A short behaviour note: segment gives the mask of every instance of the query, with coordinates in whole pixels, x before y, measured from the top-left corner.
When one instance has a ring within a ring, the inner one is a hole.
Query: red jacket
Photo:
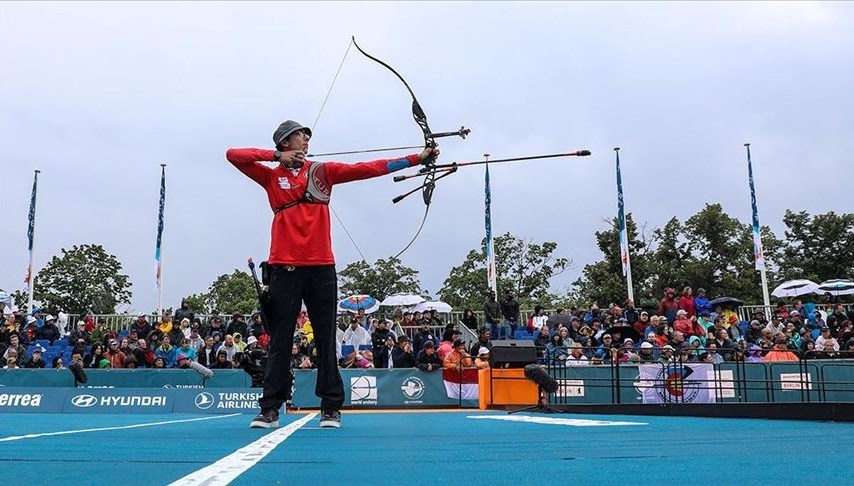
[[[329,209],[327,204],[302,203],[274,213],[271,234],[271,248],[268,260],[270,264],[301,266],[330,265],[335,263],[332,251]],[[275,151],[250,148],[231,148],[226,153],[226,157],[235,167],[260,185],[266,190],[270,207],[274,210],[302,198],[306,191],[309,168],[317,162],[308,161],[299,169],[286,169],[280,166],[273,168],[264,165],[260,161],[273,161]],[[418,155],[414,154],[401,159],[382,159],[369,162],[350,164],[331,162],[324,163],[325,177],[322,183],[329,186],[348,182],[376,177],[419,164]]]
[[[695,303],[693,297],[683,295],[679,298],[678,305],[679,309],[686,311],[689,319],[696,314]]]
[[[677,318],[672,325],[674,330],[682,332],[686,340],[690,336],[695,334],[694,329],[692,323],[689,319],[685,318]]]

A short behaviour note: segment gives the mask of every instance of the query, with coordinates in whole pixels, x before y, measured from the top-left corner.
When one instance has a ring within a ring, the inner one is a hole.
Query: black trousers
[[[271,338],[264,380],[263,395],[259,402],[262,409],[278,408],[291,397],[293,378],[291,366],[293,339],[297,320],[304,300],[312,325],[317,353],[318,370],[315,393],[321,400],[321,408],[339,410],[343,404],[344,398],[343,382],[338,367],[336,348],[337,277],[334,265],[295,267],[274,265],[270,267],[269,288],[270,296],[268,329]]]

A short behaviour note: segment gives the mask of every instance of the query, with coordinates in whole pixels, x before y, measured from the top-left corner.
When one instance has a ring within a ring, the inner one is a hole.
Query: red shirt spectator
[[[677,313],[677,317],[673,324],[673,328],[674,330],[682,332],[686,339],[691,336],[695,334],[692,321],[688,318],[685,310],[679,310]]]
[[[695,303],[692,290],[690,287],[685,287],[683,290],[682,295],[679,299],[678,304],[678,308],[685,311],[689,319],[696,315]]]

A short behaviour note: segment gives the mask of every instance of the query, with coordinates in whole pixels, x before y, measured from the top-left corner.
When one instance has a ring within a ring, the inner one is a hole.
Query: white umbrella
[[[806,279],[797,279],[782,283],[773,290],[772,295],[775,297],[794,297],[811,293],[814,293],[818,288],[818,284]]]
[[[382,306],[410,306],[418,304],[425,301],[425,298],[421,296],[409,293],[396,293],[386,297],[380,304]]]
[[[440,301],[426,301],[418,304],[413,308],[413,312],[423,312],[431,310],[435,310],[441,313],[449,313],[453,311],[452,307],[448,304],[444,302]]]
[[[833,280],[828,280],[819,284],[815,293],[823,294],[824,293],[829,293],[834,296],[849,295],[854,294],[854,281],[843,279],[831,279]]]

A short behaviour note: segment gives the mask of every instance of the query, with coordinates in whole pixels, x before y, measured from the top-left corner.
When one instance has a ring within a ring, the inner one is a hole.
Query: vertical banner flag
[[[486,246],[486,264],[489,289],[497,292],[496,274],[496,270],[494,249],[494,245],[491,227],[491,198],[490,179],[488,165],[486,163],[485,180],[485,224]],[[487,153],[484,157],[488,157]]]
[[[621,175],[619,153],[618,147],[616,150],[616,173],[618,200],[618,224],[620,244],[620,249],[623,277],[627,276],[630,266],[630,260],[627,231],[624,210],[624,202]]]
[[[166,191],[165,178],[165,164],[161,164],[162,169],[160,193],[158,222],[155,255],[156,265],[157,265],[156,272],[157,287],[159,292],[161,286],[162,278],[161,267],[161,251],[162,235],[164,227],[164,220],[165,198]]]
[[[752,211],[753,238],[754,248],[755,270],[763,270],[765,267],[764,254],[761,239],[760,226],[755,191],[753,174],[750,153],[749,144],[745,144],[747,148],[748,169]]]
[[[35,170],[28,219],[28,265],[24,281],[28,290],[32,289],[33,277],[32,271],[33,261],[34,233],[37,190],[37,181],[40,170]]]

